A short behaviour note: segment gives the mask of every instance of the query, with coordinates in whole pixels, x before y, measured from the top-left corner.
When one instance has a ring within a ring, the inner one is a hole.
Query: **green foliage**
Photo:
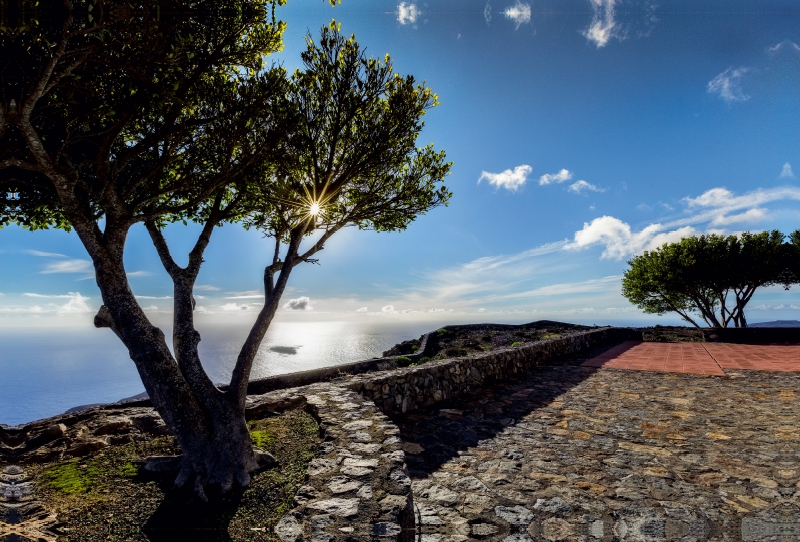
[[[447,332],[447,330],[445,328],[441,328],[437,330],[437,334],[438,336],[442,336],[446,334]]]
[[[520,346],[524,344],[523,342],[519,341],[514,341],[511,346],[514,347]]]
[[[747,326],[744,309],[758,287],[793,281],[786,271],[791,266],[787,257],[788,246],[783,243],[784,236],[780,231],[774,230],[755,234],[745,232],[739,236],[702,235],[683,239],[631,259],[622,281],[622,294],[632,303],[648,313],[661,314],[672,311],[678,313],[687,321],[699,327],[692,315],[698,315],[710,327],[726,327],[731,323],[737,327]]]
[[[412,359],[406,356],[396,356],[395,359],[397,362],[406,363],[410,363]]]
[[[425,356],[421,358],[417,364],[412,364],[415,365],[425,363],[433,360],[435,358],[427,357],[429,356]]]
[[[245,221],[245,226],[259,228],[269,236],[287,242],[293,227],[307,221],[306,235],[311,235],[316,230],[324,230],[322,242],[341,228],[352,225],[381,232],[403,230],[418,216],[437,206],[447,204],[451,194],[441,183],[451,168],[443,153],[435,151],[431,144],[418,149],[416,142],[424,125],[422,118],[427,110],[438,104],[436,97],[430,89],[416,83],[412,76],[402,77],[394,72],[388,55],[382,60],[367,57],[353,37],[346,38],[339,33],[339,26],[334,22],[322,28],[319,43],[306,36],[307,49],[302,55],[303,69],[296,70],[289,80],[288,101],[296,123],[286,139],[287,151],[267,183],[253,187],[253,201],[258,203]],[[321,211],[313,217],[309,211],[315,203]]]

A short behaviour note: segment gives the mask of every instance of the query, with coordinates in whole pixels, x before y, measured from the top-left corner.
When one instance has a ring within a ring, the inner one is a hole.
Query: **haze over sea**
[[[45,329],[38,328],[4,329],[0,334],[0,424],[15,425],[59,414],[75,406],[96,403],[110,402],[141,393],[144,389],[134,365],[119,339],[109,331],[83,327]],[[320,322],[277,322],[272,325],[257,356],[251,379],[341,364],[381,356],[382,352],[398,342],[416,337],[436,326],[428,322],[406,322],[402,323],[324,321]],[[216,382],[227,382],[240,348],[249,329],[243,325],[216,325],[205,329],[201,328],[200,353],[209,376]]]
[[[0,424],[16,425],[60,414],[71,408],[81,405],[112,402],[141,393],[144,389],[134,365],[119,339],[108,330],[100,330],[85,326],[49,328],[4,328],[0,333]],[[343,364],[375,357],[400,341],[416,338],[449,322],[423,321],[334,321],[274,322],[258,353],[251,378],[258,379],[268,376]],[[202,337],[200,352],[206,370],[214,382],[227,382],[239,351],[249,329],[246,325],[218,325],[199,327]],[[613,322],[618,325],[637,325],[632,322]],[[169,338],[172,330],[162,327]]]

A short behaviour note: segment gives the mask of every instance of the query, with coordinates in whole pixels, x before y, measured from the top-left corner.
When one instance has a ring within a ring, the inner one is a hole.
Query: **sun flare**
[[[318,202],[314,202],[310,205],[309,210],[309,214],[313,216],[317,216],[320,212],[321,210],[320,205]]]

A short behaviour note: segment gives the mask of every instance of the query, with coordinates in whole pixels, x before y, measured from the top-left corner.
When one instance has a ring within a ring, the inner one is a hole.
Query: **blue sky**
[[[455,163],[447,183],[454,193],[451,204],[419,218],[404,232],[388,234],[351,230],[338,233],[321,254],[321,265],[296,268],[279,320],[430,319],[440,321],[528,321],[544,318],[591,323],[676,323],[678,319],[646,317],[620,296],[620,281],[629,257],[684,235],[706,232],[730,233],[777,228],[787,233],[800,227],[800,10],[797,1],[672,1],[668,3],[598,0],[388,2],[381,0],[346,0],[334,9],[320,0],[292,0],[277,13],[288,24],[284,51],[274,58],[291,70],[298,66],[305,32],[315,33],[333,17],[375,57],[389,53],[399,74],[412,74],[439,94],[441,105],[428,113],[420,144],[434,142]],[[4,326],[88,324],[101,301],[86,254],[75,236],[56,231],[31,233],[11,226],[0,231],[0,320]],[[214,234],[199,281],[200,318],[210,322],[249,320],[259,303],[261,277],[270,246],[258,233],[227,225]],[[131,231],[126,263],[134,290],[155,321],[169,321],[171,286],[142,227]],[[750,321],[800,318],[800,295],[769,288],[752,300],[748,314]],[[186,253],[197,230],[180,225],[167,229],[174,254]]]

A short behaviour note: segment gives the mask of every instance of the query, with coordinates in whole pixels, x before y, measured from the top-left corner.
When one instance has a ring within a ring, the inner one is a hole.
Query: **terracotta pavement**
[[[674,343],[627,341],[582,364],[582,366],[622,369],[725,376],[723,369],[738,369],[768,371],[800,371],[800,344],[781,345],[777,344],[759,345],[723,343]]]

